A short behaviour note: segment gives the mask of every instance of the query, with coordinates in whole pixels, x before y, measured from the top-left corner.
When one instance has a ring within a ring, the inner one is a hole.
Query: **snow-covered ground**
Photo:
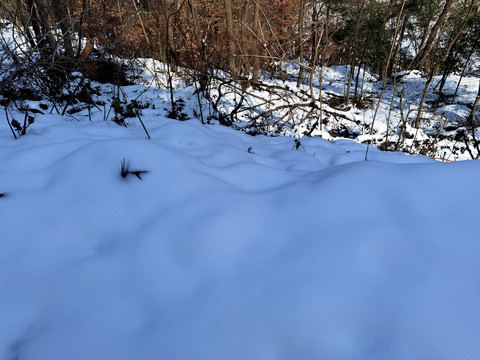
[[[0,360],[320,360],[478,360],[480,356],[480,226],[478,218],[480,162],[442,163],[427,157],[380,151],[354,140],[336,139],[331,130],[346,128],[360,141],[379,140],[387,128],[386,120],[393,89],[387,86],[373,134],[369,134],[376,99],[365,109],[324,104],[327,123],[306,136],[318,118],[303,118],[307,110],[301,109],[284,123],[266,124],[277,137],[252,136],[206,119],[213,111],[205,101],[197,98],[188,79],[175,78],[175,99],[187,122],[166,118],[171,108],[166,75],[155,72],[150,60],[137,76],[145,82],[122,88],[92,82],[93,103],[53,104],[46,99],[4,102],[0,114]],[[401,107],[406,112],[418,102],[426,80],[414,71],[403,78],[406,88],[401,105],[398,99],[391,123],[391,139],[396,139]],[[462,103],[473,102],[479,78],[465,76],[458,94],[460,102],[438,106],[438,113],[460,121],[469,115]],[[345,67],[324,68],[323,92],[332,97],[344,94]],[[283,83],[271,79],[271,84],[291,91],[277,106],[296,100],[294,68],[292,77]],[[382,85],[376,75],[366,73],[364,88],[371,94],[379,94]],[[446,159],[467,159],[469,154],[447,150],[457,146],[445,135]],[[234,94],[221,94],[220,108],[228,110],[236,100]],[[258,92],[247,96],[246,105],[254,105],[272,94]],[[459,79],[455,74],[448,80],[445,91],[452,94]],[[138,116],[124,117],[129,103],[140,110]],[[426,119],[416,138],[422,140],[430,120]],[[407,115],[404,133],[415,132]],[[205,125],[200,122],[198,101],[202,102]],[[245,126],[249,116],[240,117],[235,127]],[[319,95],[318,77],[313,81],[315,98]],[[407,147],[413,138],[403,136]]]
[[[225,72],[217,70],[209,73],[211,80],[202,96],[196,97],[198,74],[183,68],[172,78],[173,98],[180,103],[180,113],[184,103],[186,114],[179,116],[184,119],[203,118],[203,122],[210,124],[227,123],[231,126],[251,134],[285,135],[297,138],[306,136],[321,137],[328,140],[348,138],[386,150],[426,155],[436,159],[448,161],[473,159],[480,156],[478,123],[479,110],[474,114],[472,124],[467,121],[478,93],[480,61],[479,56],[473,56],[467,67],[448,76],[441,94],[439,93],[442,74],[434,76],[426,91],[427,77],[418,70],[398,73],[384,81],[377,75],[357,66],[353,71],[351,85],[347,86],[352,69],[348,66],[317,66],[312,75],[305,70],[298,88],[299,65],[286,62],[261,75],[260,83],[244,88],[240,82],[233,82]],[[30,101],[36,97],[48,103],[50,113],[65,113],[74,119],[84,119],[86,103],[66,104],[73,99],[91,97],[90,112],[103,112],[104,120],[113,120],[115,101],[123,103],[123,107],[133,104],[131,111],[140,105],[148,114],[164,116],[171,110],[169,87],[170,73],[163,62],[147,59],[125,60],[114,58],[118,62],[128,65],[130,77],[137,85],[135,90],[118,88],[93,82],[80,73],[75,73],[62,84],[61,80],[52,86],[51,80],[45,81],[45,74],[34,62],[35,55],[29,56],[28,42],[21,40],[21,33],[6,21],[0,32],[0,79],[10,79],[10,83],[2,84],[2,91],[14,93],[21,87],[24,93],[6,106],[10,109],[39,109],[40,101]],[[60,85],[61,90],[46,96],[47,90]],[[345,100],[349,88],[349,102]],[[472,132],[472,125],[478,127]],[[56,107],[52,110],[52,101]]]
[[[253,137],[226,127],[202,125],[199,120],[177,121],[143,112],[143,120],[152,139],[147,140],[142,126],[133,119],[128,128],[98,119],[77,121],[54,115],[41,115],[24,136],[14,140],[4,118],[0,119],[0,258],[0,358],[7,360],[94,360],[117,359],[246,360],[315,359],[362,360],[449,359],[476,360],[480,355],[480,250],[478,213],[480,164],[476,162],[439,163],[425,157],[381,152],[350,140],[329,141],[319,138],[303,138],[299,147],[291,137]],[[124,157],[129,171],[149,171],[121,178],[120,171]]]

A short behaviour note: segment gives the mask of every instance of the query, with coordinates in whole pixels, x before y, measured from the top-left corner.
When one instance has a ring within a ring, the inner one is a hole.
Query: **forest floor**
[[[248,118],[235,119],[234,128],[219,125],[209,114],[208,104],[203,105],[204,124],[200,121],[198,99],[187,79],[176,78],[174,95],[185,121],[170,119],[170,91],[156,87],[153,74],[143,69],[136,85],[122,87],[91,83],[96,92],[94,104],[78,103],[69,105],[62,116],[47,99],[23,100],[21,106],[9,108],[8,115],[19,123],[15,140],[4,112],[0,114],[0,358],[8,360],[85,359],[277,360],[318,359],[359,360],[450,359],[477,360],[480,353],[479,228],[478,216],[480,163],[475,161],[439,162],[425,156],[379,151],[376,147],[358,142],[370,136],[362,125],[370,122],[372,109],[327,109],[343,121],[350,117],[356,139],[335,139],[333,119],[309,136],[300,136],[311,124],[292,126],[301,116],[267,135],[248,135]],[[328,68],[324,80],[326,93],[341,94],[341,68]],[[479,81],[474,77],[463,80],[457,101],[469,103]],[[404,79],[409,88],[404,98],[418,96],[424,80],[414,72]],[[439,106],[437,112],[451,111],[450,119],[466,110],[458,103]],[[386,102],[375,126],[378,134],[385,128]],[[139,115],[124,116],[135,99]],[[444,155],[449,160],[465,158],[460,151]],[[227,95],[220,105],[226,109],[236,101]],[[452,90],[456,80],[453,76],[447,87]]]

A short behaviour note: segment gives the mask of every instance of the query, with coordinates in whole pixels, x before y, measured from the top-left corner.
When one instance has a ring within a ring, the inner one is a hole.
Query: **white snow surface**
[[[383,152],[352,141],[303,137],[297,151],[292,137],[253,137],[221,126],[205,126],[196,120],[180,122],[163,117],[143,116],[152,140],[147,140],[141,126],[135,123],[126,128],[105,121],[70,121],[52,114],[33,124],[26,135],[15,141],[1,114],[0,137],[0,237],[0,359],[5,360],[281,360],[370,360],[447,359],[478,360],[480,356],[480,222],[478,218],[480,162],[439,163],[425,157]],[[124,157],[131,171],[145,170],[140,181],[135,175],[120,177],[120,163]]]

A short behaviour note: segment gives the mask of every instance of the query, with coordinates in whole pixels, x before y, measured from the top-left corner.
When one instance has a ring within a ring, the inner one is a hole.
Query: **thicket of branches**
[[[0,0],[0,17],[13,23],[19,33],[18,40],[25,39],[25,43],[19,44],[2,67],[1,95],[7,98],[20,90],[16,84],[27,76],[39,83],[52,96],[56,96],[74,70],[83,73],[86,78],[123,84],[128,82],[121,70],[108,56],[113,55],[124,58],[153,58],[161,61],[175,73],[180,69],[190,69],[199,85],[199,92],[205,93],[219,70],[230,75],[228,85],[241,95],[251,87],[262,87],[260,73],[285,79],[289,75],[286,70],[288,64],[298,67],[297,87],[303,84],[311,88],[316,69],[333,65],[346,65],[350,67],[342,103],[365,105],[359,68],[366,69],[379,75],[385,87],[388,81],[398,87],[401,81],[400,71],[419,70],[427,77],[425,95],[434,76],[442,74],[443,78],[437,89],[439,103],[444,100],[443,90],[448,74],[467,68],[472,56],[480,50],[480,0],[195,0]],[[315,113],[318,120],[315,126],[322,126],[322,95],[314,94],[313,89],[306,93],[289,92],[295,95],[296,107],[303,107],[305,115]],[[468,119],[474,144],[478,148],[475,138],[476,120],[475,113],[480,97],[480,91]],[[412,124],[418,128],[426,96],[419,101],[417,115]],[[81,91],[87,84],[83,82],[76,90]],[[386,149],[390,149],[387,130]]]
[[[89,56],[94,48],[126,58],[147,57],[162,60],[172,65],[198,69],[203,72],[212,68],[228,70],[233,77],[247,77],[258,81],[258,72],[265,69],[282,73],[282,65],[291,60],[307,70],[313,65],[350,64],[354,66],[363,66],[379,75],[385,71],[387,77],[395,70],[415,68],[429,73],[437,67],[446,72],[451,71],[462,65],[478,48],[479,0],[326,0],[110,0],[1,0],[0,16],[15,23],[28,39],[28,46],[38,51],[45,62],[65,62],[64,67],[75,66],[71,60]]]

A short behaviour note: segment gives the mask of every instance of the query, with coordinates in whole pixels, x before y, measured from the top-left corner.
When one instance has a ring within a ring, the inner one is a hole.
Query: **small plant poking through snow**
[[[34,115],[30,114],[45,114],[41,111],[36,109],[31,109],[27,107],[25,108],[20,108],[19,110],[25,112],[23,123],[23,125],[15,119],[10,120],[9,122],[7,108],[5,110],[7,117],[7,121],[9,124],[13,134],[16,139],[17,137],[15,134],[14,130],[16,131],[18,136],[26,135],[26,132],[29,126],[33,124],[35,119]]]
[[[167,117],[171,119],[182,120],[180,121],[188,120],[188,117],[183,111],[185,104],[184,100],[180,98],[180,99],[176,100],[172,102],[172,110],[168,112],[168,113]]]
[[[306,151],[306,150],[299,140],[298,139],[294,139],[294,146],[293,144],[292,150],[299,150],[300,147],[303,148],[304,151]]]
[[[129,170],[129,168],[125,158],[123,158],[121,162],[121,176],[122,178],[126,178],[129,174],[134,175],[138,178],[138,179],[143,180],[141,176],[143,174],[148,173],[148,171],[144,170]]]

